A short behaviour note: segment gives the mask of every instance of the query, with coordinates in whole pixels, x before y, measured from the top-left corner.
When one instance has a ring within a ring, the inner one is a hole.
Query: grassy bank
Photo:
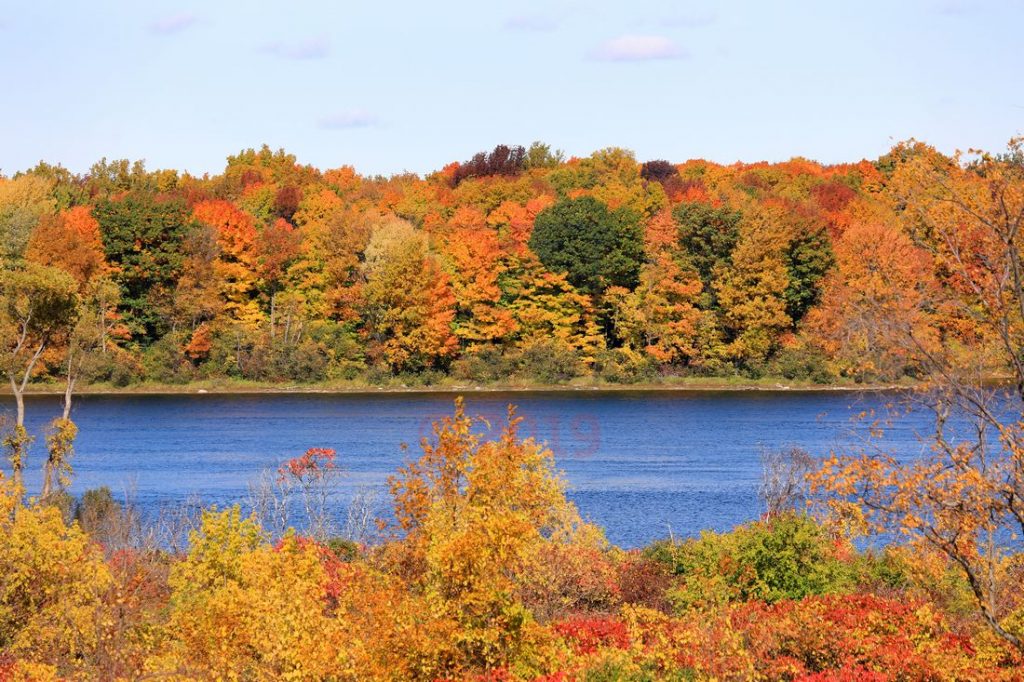
[[[75,394],[189,394],[200,393],[223,394],[292,393],[313,393],[446,392],[450,393],[479,392],[618,391],[779,391],[788,390],[813,391],[888,390],[915,387],[911,381],[895,383],[858,383],[851,381],[824,384],[773,377],[757,378],[735,377],[669,377],[659,381],[624,384],[607,382],[588,377],[557,384],[549,384],[519,381],[504,383],[479,384],[449,379],[427,384],[404,383],[400,378],[377,384],[361,381],[327,381],[310,383],[260,382],[232,379],[212,379],[185,383],[141,382],[124,386],[102,383],[79,386]],[[31,394],[63,394],[64,386],[59,383],[38,383],[28,387]],[[0,386],[0,394],[9,394],[9,389]]]

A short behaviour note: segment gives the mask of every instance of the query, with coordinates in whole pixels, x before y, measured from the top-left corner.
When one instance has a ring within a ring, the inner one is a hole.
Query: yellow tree
[[[590,296],[580,292],[570,284],[564,274],[551,273],[538,262],[535,256],[529,255],[513,264],[510,270],[514,275],[510,283],[507,306],[518,326],[512,338],[517,347],[526,348],[536,344],[554,343],[578,353],[584,362],[592,364],[596,355],[605,345]]]
[[[51,193],[53,183],[46,178],[33,174],[25,174],[13,179],[0,178],[0,260],[5,264],[19,262],[23,257],[32,232],[42,217],[54,213],[58,205]]]
[[[20,503],[20,486],[0,476],[0,649],[7,654],[40,664],[58,665],[57,672],[63,678],[86,677],[80,667],[91,658],[99,644],[98,633],[103,616],[101,599],[112,581],[100,548],[89,539],[76,523],[67,527],[57,506],[42,504],[26,506]]]
[[[204,513],[200,530],[191,535],[189,555],[172,567],[168,582],[172,590],[167,631],[169,637],[162,653],[149,664],[170,674],[207,679],[278,679],[311,680],[328,679],[345,666],[346,648],[338,645],[339,624],[327,610],[326,575],[317,545],[288,535],[276,548],[268,544],[256,522],[242,518],[237,507],[221,512],[213,510]]]
[[[483,440],[459,398],[454,416],[434,424],[434,441],[424,440],[422,458],[403,467],[390,481],[398,528],[403,532],[407,562],[434,607],[460,624],[457,645],[472,667],[489,668],[507,665],[523,655],[534,630],[532,615],[517,596],[531,574],[538,570],[546,547],[574,542],[593,547],[604,544],[600,533],[581,520],[574,506],[566,500],[563,481],[554,472],[552,454],[530,439],[520,440],[517,431],[518,420],[510,408],[508,423],[496,440]]]
[[[448,276],[442,271],[436,257],[429,252],[426,235],[404,220],[394,219],[376,228],[366,248],[362,272],[364,280],[362,305],[366,332],[370,341],[369,353],[395,371],[435,366],[452,356],[457,348],[457,340],[451,330],[456,308]]]
[[[610,288],[606,293],[606,302],[611,308],[615,333],[626,347],[633,351],[646,353],[659,363],[683,363],[697,356],[697,328],[702,314],[696,304],[704,286],[696,273],[682,269],[667,253],[663,253],[653,262],[645,264],[641,269],[639,286],[632,293],[621,287]]]
[[[731,262],[727,265],[716,267],[713,285],[722,311],[723,326],[732,338],[724,350],[728,357],[743,363],[757,363],[763,361],[776,346],[780,334],[793,324],[786,311],[785,294],[790,282],[784,258],[784,250],[788,244],[788,237],[771,211],[762,209],[750,210],[741,224],[740,239],[732,253]]]

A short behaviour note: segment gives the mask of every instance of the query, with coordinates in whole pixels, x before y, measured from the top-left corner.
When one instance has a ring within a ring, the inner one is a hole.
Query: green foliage
[[[784,295],[787,313],[794,323],[799,322],[810,309],[820,301],[822,290],[822,280],[835,264],[835,258],[827,231],[818,229],[797,236],[791,243],[784,257],[790,280]]]
[[[539,141],[535,141],[527,148],[524,161],[524,167],[527,169],[548,169],[557,167],[564,159],[564,153],[560,150],[556,150],[552,151],[550,145],[543,143]]]
[[[108,544],[124,536],[126,525],[126,514],[121,504],[113,498],[111,491],[108,487],[104,486],[99,488],[87,490],[82,495],[75,506],[74,519],[79,525],[91,538],[97,542]]]
[[[724,534],[705,532],[699,537],[679,544],[658,543],[647,549],[649,556],[668,565],[679,578],[678,586],[669,596],[679,609],[702,608],[730,602],[755,600],[771,603],[781,600],[846,591],[852,586],[853,575],[850,567],[838,559],[835,544],[822,527],[809,517],[796,514],[784,514],[771,519],[751,523]]]
[[[351,562],[357,559],[360,553],[359,545],[351,540],[339,537],[332,537],[327,540],[325,544],[328,549],[340,560],[346,562]]]
[[[610,286],[622,286],[632,289],[637,285],[643,256],[640,216],[628,209],[609,210],[607,205],[592,197],[581,197],[576,199],[564,199],[538,214],[529,244],[545,266],[554,272],[567,274],[569,281],[578,288],[592,294],[599,294]]]
[[[705,299],[704,308],[714,307],[713,296],[712,280],[716,267],[723,267],[729,263],[731,254],[739,239],[742,212],[725,207],[715,207],[702,202],[690,202],[678,205],[673,211],[673,217],[678,227],[678,244],[688,262],[699,275],[704,285]]]
[[[183,199],[166,199],[150,193],[134,192],[118,200],[105,199],[96,204],[94,215],[100,226],[100,233],[107,260],[118,269],[115,278],[123,292],[122,304],[131,321],[141,329],[147,339],[152,340],[166,325],[160,310],[160,301],[170,296],[184,263],[184,247],[186,238],[198,227]]]
[[[451,373],[454,378],[465,381],[484,383],[498,383],[507,379],[514,374],[517,368],[517,364],[514,357],[505,354],[497,347],[489,346],[483,348],[456,361],[452,364]]]
[[[579,356],[573,349],[558,341],[538,341],[524,348],[519,358],[521,373],[528,377],[541,382],[555,384],[574,378],[582,374],[584,368]]]
[[[48,340],[62,328],[69,328],[76,320],[78,300],[77,286],[72,277],[60,269],[30,263],[22,268],[0,271],[0,328],[4,338],[0,339],[0,349],[6,350],[8,345],[15,348],[23,330],[27,334],[29,343]]]
[[[771,374],[791,380],[808,381],[818,384],[829,384],[834,382],[836,378],[828,365],[828,357],[818,349],[810,346],[785,347],[777,353],[766,370]]]

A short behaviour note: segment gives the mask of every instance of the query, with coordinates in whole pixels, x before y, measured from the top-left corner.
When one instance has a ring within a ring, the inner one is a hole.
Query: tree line
[[[638,162],[628,150],[605,148],[585,158],[565,158],[545,145],[497,148],[425,176],[363,177],[347,166],[324,171],[300,164],[285,151],[247,150],[229,158],[223,174],[199,177],[172,171],[147,171],[141,162],[101,161],[81,176],[45,163],[0,181],[0,245],[7,324],[18,325],[18,297],[68,299],[51,310],[53,327],[31,332],[50,341],[27,373],[32,379],[61,378],[71,336],[96,350],[75,369],[84,381],[124,385],[142,381],[177,383],[214,378],[267,381],[437,382],[447,377],[466,382],[525,381],[556,383],[587,375],[611,382],[653,381],[666,376],[768,376],[825,383],[838,380],[887,381],[919,374],[922,365],[886,337],[891,313],[940,335],[970,333],[947,311],[931,309],[930,290],[950,286],[902,196],[919,162],[953,163],[928,146],[911,141],[876,161],[826,166],[800,158],[782,163]]]

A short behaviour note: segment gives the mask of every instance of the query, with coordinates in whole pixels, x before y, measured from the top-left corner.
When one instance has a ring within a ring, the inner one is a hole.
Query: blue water
[[[624,392],[559,391],[535,393],[478,393],[467,396],[467,412],[501,423],[507,404],[515,402],[523,419],[522,434],[547,442],[565,476],[570,496],[585,516],[605,527],[610,540],[622,546],[639,546],[659,537],[692,535],[703,529],[725,530],[761,514],[757,491],[762,450],[798,446],[818,455],[861,447],[868,433],[861,412],[885,413],[898,394],[788,391]],[[304,394],[133,396],[84,396],[77,399],[73,416],[80,429],[74,460],[73,494],[106,484],[118,495],[128,494],[144,509],[197,496],[206,504],[246,501],[250,483],[263,471],[312,447],[336,448],[345,473],[336,502],[341,506],[358,490],[376,489],[382,510],[387,506],[386,479],[404,460],[419,453],[418,440],[429,434],[431,421],[452,411],[452,394],[382,394]],[[895,421],[880,444],[902,456],[914,456],[925,449],[920,436],[931,430],[927,412],[914,412]],[[28,400],[28,427],[37,435],[59,411],[57,398],[33,397]],[[30,492],[38,489],[45,447],[40,437],[31,450],[27,480]],[[9,397],[0,406],[9,411]]]

